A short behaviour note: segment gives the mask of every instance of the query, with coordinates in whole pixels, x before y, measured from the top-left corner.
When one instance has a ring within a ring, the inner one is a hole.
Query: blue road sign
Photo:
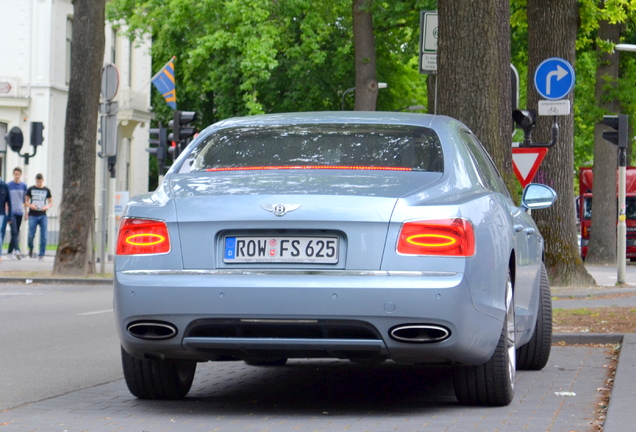
[[[571,65],[565,60],[561,58],[553,57],[545,60],[537,67],[534,77],[534,84],[537,91],[544,99],[551,100],[558,100],[563,98],[569,94],[574,87],[575,79],[575,72]]]

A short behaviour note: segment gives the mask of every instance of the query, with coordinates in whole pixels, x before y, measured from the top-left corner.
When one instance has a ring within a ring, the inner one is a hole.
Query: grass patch
[[[636,309],[629,307],[612,307],[608,308],[588,308],[566,309],[553,309],[553,323],[555,332],[581,332],[604,333],[636,333]]]

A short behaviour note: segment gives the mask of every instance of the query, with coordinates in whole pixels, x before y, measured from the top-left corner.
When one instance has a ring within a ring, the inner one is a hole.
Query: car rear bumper
[[[118,271],[115,276],[114,304],[118,331],[125,350],[134,356],[156,358],[188,358],[202,361],[230,357],[244,359],[286,357],[330,357],[366,360],[391,359],[400,363],[443,363],[482,364],[490,358],[498,342],[503,321],[475,309],[463,274],[450,272],[280,271],[257,270],[195,271]]]

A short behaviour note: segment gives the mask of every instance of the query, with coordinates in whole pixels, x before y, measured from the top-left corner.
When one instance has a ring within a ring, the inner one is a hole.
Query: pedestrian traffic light
[[[613,129],[613,130],[602,131],[602,138],[616,145],[620,148],[626,148],[628,139],[628,116],[623,114],[618,115],[607,115],[603,116],[603,124]]]
[[[34,148],[42,144],[44,140],[43,133],[44,127],[42,122],[31,122],[31,144]]]
[[[532,110],[521,110],[517,109],[512,111],[512,116],[517,128],[523,129],[524,135],[524,140],[521,146],[524,147],[530,146],[532,142],[531,137],[532,132],[536,126],[536,111]]]
[[[157,128],[149,128],[149,140],[150,147],[145,149],[149,153],[154,155],[157,159],[159,175],[163,175],[165,166],[165,161],[167,154],[167,129],[162,127]]]
[[[196,120],[197,116],[196,112],[190,111],[179,111],[174,111],[173,120],[169,121],[169,126],[172,130],[172,134],[168,135],[168,140],[179,143],[182,142],[191,137],[196,133],[196,128],[189,124]]]
[[[19,127],[15,126],[5,135],[5,140],[10,147],[14,152],[19,153],[23,145],[24,139],[22,131]]]
[[[168,153],[173,160],[177,158],[178,156],[177,150],[177,146],[175,142],[173,140],[168,148]]]

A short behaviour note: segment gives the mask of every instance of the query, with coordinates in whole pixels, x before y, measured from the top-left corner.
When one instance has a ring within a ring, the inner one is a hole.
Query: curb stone
[[[634,429],[632,425],[636,424],[636,411],[634,407],[636,400],[636,348],[636,334],[623,334],[575,333],[569,334],[565,333],[553,334],[552,343],[562,342],[568,345],[583,344],[621,344],[620,352],[609,403],[603,428],[603,432],[621,432]]]
[[[32,278],[24,277],[0,277],[0,284],[18,284],[22,283],[29,284],[44,284],[67,285],[113,285],[113,279],[94,279],[88,278],[84,279],[80,278],[40,278],[36,277]]]

